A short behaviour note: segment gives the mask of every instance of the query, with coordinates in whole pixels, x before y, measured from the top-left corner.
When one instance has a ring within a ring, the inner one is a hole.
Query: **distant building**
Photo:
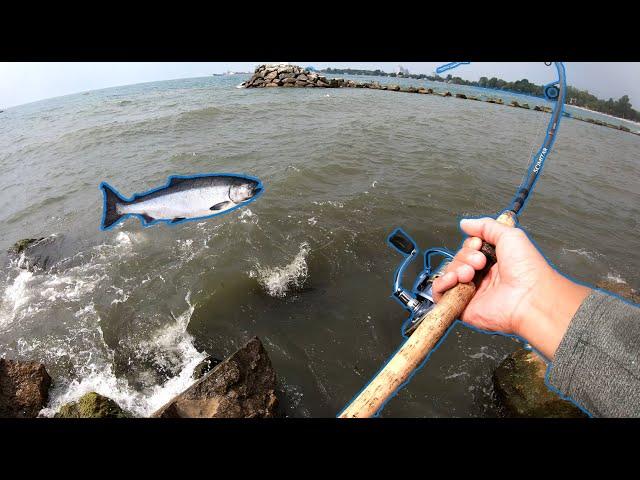
[[[399,76],[408,75],[410,74],[409,70],[401,65],[398,65],[395,70],[395,73]]]

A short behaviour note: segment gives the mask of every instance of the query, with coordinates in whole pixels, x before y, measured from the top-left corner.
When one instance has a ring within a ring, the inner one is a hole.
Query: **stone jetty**
[[[453,93],[447,90],[437,92],[431,88],[416,86],[410,86],[394,84],[382,84],[376,81],[363,82],[340,78],[328,78],[316,72],[305,69],[299,66],[288,64],[262,64],[256,68],[251,78],[240,85],[245,88],[266,88],[270,87],[301,88],[359,88],[421,94],[431,94],[465,100],[483,100],[474,96],[458,93]],[[639,135],[640,131],[633,131],[626,127],[611,124],[598,120],[571,115],[564,112],[564,116],[601,126]],[[506,105],[513,107],[527,109],[551,114],[552,108],[547,105],[535,105],[531,107],[526,103],[521,103],[517,101],[513,101]],[[494,97],[488,97],[483,101],[499,105],[505,105],[504,101],[500,98]]]

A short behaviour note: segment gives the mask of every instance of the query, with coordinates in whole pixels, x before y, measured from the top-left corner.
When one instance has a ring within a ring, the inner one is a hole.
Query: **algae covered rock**
[[[36,418],[40,410],[45,407],[48,400],[48,393],[51,383],[51,379],[43,364],[36,362],[25,362],[9,360],[0,358],[0,418]]]
[[[508,416],[517,417],[574,418],[587,417],[582,411],[572,403],[563,399],[557,394],[549,389],[545,382],[545,376],[547,365],[544,360],[534,352],[521,348],[510,355],[501,363],[495,371],[493,377],[494,389],[499,400]]]
[[[95,392],[89,392],[81,397],[77,402],[71,402],[62,406],[59,411],[55,414],[55,418],[125,418],[129,417],[116,402]]]

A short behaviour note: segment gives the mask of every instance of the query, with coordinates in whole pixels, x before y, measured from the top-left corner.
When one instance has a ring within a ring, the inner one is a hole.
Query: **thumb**
[[[513,232],[513,228],[500,224],[494,219],[486,217],[487,218],[471,219],[463,219],[460,223],[461,229],[467,234],[471,236],[479,237],[493,245],[497,245],[503,235],[509,232]]]

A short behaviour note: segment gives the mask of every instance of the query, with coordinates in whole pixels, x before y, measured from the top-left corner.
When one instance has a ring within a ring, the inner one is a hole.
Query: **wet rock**
[[[466,95],[461,93],[457,93],[456,95],[455,93],[455,97],[461,99],[467,99],[467,96]]]
[[[401,93],[402,92],[409,93],[416,93],[417,91],[417,89],[415,87],[411,86],[404,86],[400,88]]]
[[[176,397],[152,415],[153,417],[168,418],[267,418],[276,416],[278,401],[275,393],[276,385],[276,376],[266,351],[258,338],[255,337],[229,357],[219,364],[184,392]]]
[[[0,358],[0,418],[36,418],[40,410],[46,406],[51,379],[43,364],[35,362],[23,362],[4,359]]]
[[[611,280],[606,279],[599,281],[595,286],[602,289],[616,294],[634,303],[640,303],[640,292],[630,287],[628,284]]]
[[[395,91],[399,91],[400,90],[400,86],[396,84],[391,84],[387,85],[387,90]]]
[[[447,91],[441,94],[444,97],[450,97],[452,96],[451,92]]]
[[[81,397],[77,402],[71,402],[64,405],[59,410],[54,416],[56,418],[127,418],[129,417],[116,402],[95,392],[89,392]]]
[[[192,374],[192,379],[197,380],[201,378],[212,369],[222,361],[212,356],[208,356],[195,367]]]
[[[521,348],[510,355],[501,363],[495,371],[493,377],[494,388],[498,399],[504,408],[506,414],[511,417],[562,418],[572,418],[587,417],[584,413],[572,403],[564,399],[549,389],[544,381],[547,367],[546,362],[535,353]]]
[[[18,267],[34,272],[41,270],[45,270],[55,263],[60,257],[60,243],[61,237],[57,235],[51,235],[47,237],[21,239],[8,249],[8,253],[10,258],[18,261]]]

